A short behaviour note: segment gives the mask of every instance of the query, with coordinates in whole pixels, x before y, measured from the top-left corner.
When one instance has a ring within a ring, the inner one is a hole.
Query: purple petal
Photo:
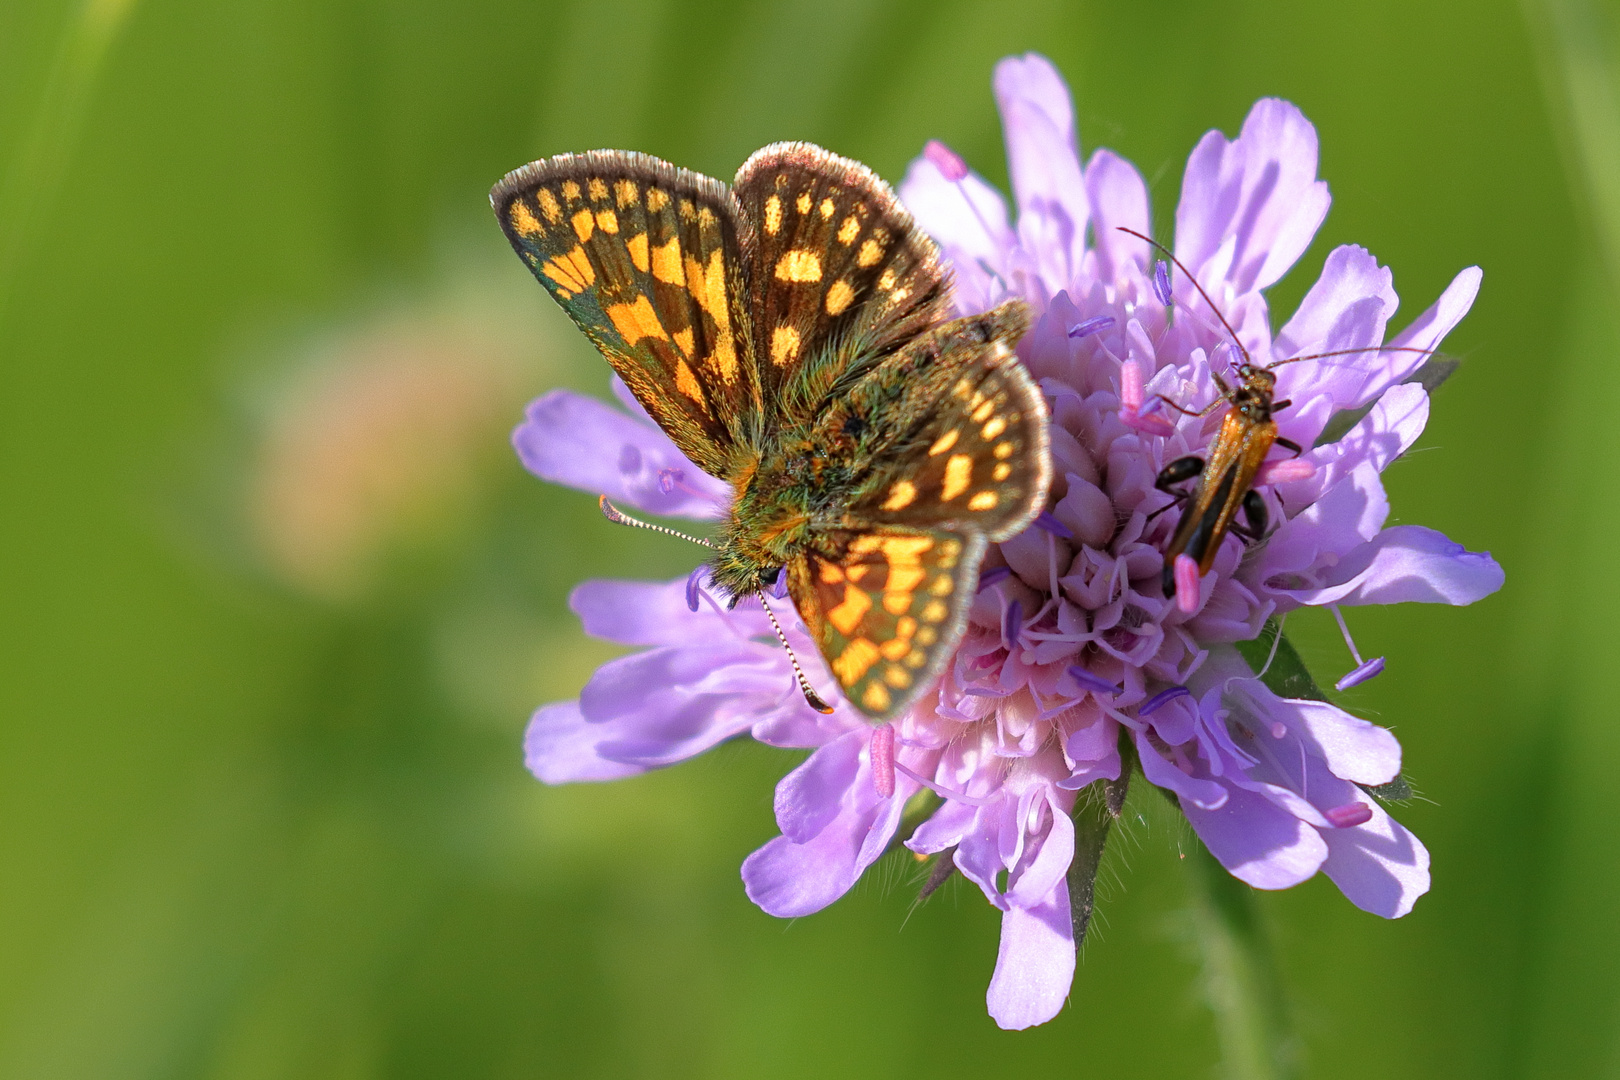
[[[1316,180],[1318,147],[1315,129],[1293,104],[1275,99],[1262,99],[1251,110],[1237,139],[1229,143],[1217,130],[1206,135],[1189,158],[1176,217],[1176,253],[1207,289],[1223,277],[1240,292],[1262,289],[1279,280],[1306,249],[1327,212],[1330,199],[1326,183]]]
[[[917,788],[903,788],[895,798],[879,799],[864,762],[840,804],[840,811],[809,843],[797,844],[781,835],[751,854],[743,863],[742,875],[748,897],[767,913],[784,919],[811,914],[840,898],[882,853],[897,827],[907,796]]]
[[[730,486],[704,473],[683,456],[662,432],[595,399],[566,390],[553,390],[529,404],[525,421],[512,434],[513,445],[526,468],[543,479],[600,494],[655,515],[718,518],[730,502]],[[665,492],[659,477],[680,469],[684,483]]]
[[[1273,535],[1263,555],[1261,580],[1281,571],[1298,571],[1336,560],[1377,536],[1389,512],[1388,501],[1377,471],[1371,463],[1363,462],[1306,509],[1280,526]],[[1277,592],[1301,603],[1314,602],[1326,603],[1332,600],[1308,601],[1299,598],[1300,592],[1278,588]]]
[[[1011,908],[1004,913],[996,967],[987,994],[987,1007],[991,1016],[1003,1030],[1020,1030],[1046,1022],[1060,1012],[1072,984],[1076,960],[1067,884],[1060,879],[1047,898],[1035,906]]]
[[[1207,809],[1222,807],[1232,795],[1226,786],[1209,779],[1188,775],[1166,758],[1149,742],[1144,734],[1137,734],[1135,741],[1144,775],[1149,782],[1177,794],[1184,812],[1195,806]]]
[[[770,646],[751,643],[683,647],[663,647],[609,661],[596,672],[580,694],[579,710],[586,720],[602,725],[596,752],[609,759],[648,766],[667,765],[692,756],[744,731],[793,690],[788,667]]]
[[[1469,311],[1482,282],[1482,271],[1477,267],[1469,267],[1460,272],[1434,304],[1390,341],[1390,345],[1426,350],[1436,349],[1446,336]],[[1390,365],[1387,370],[1388,385],[1401,382],[1430,358],[1422,353],[1390,353]],[[1372,387],[1371,392],[1375,394],[1383,387]]]
[[[1404,916],[1430,887],[1429,854],[1420,842],[1381,808],[1373,805],[1370,821],[1356,827],[1331,830],[1322,834],[1330,853],[1321,868],[1352,903],[1363,910],[1391,919]]]
[[[1150,210],[1146,185],[1133,165],[1106,149],[1095,151],[1083,172],[1093,218],[1094,249],[1098,263],[1098,276],[1103,280],[1112,280],[1121,275],[1123,267],[1136,264],[1145,246],[1138,240],[1119,231],[1120,226],[1127,227],[1146,235],[1151,235]]]
[[[804,844],[815,838],[839,813],[842,799],[854,781],[861,764],[860,754],[865,741],[857,731],[850,733],[820,748],[779,782],[775,796],[775,816],[784,836],[795,844]]]
[[[1319,831],[1256,792],[1234,787],[1227,802],[1218,810],[1207,810],[1194,803],[1183,803],[1183,812],[1209,850],[1232,874],[1257,889],[1282,889],[1296,885],[1312,877],[1325,861],[1329,850]]]
[[[1468,605],[1499,590],[1504,582],[1504,573],[1488,552],[1470,552],[1438,532],[1419,526],[1393,526],[1378,533],[1373,539],[1346,553],[1323,577],[1322,587],[1311,589],[1279,590],[1302,604],[1317,605],[1333,603],[1348,605],[1417,602]]]
[[[1241,709],[1257,730],[1266,731],[1279,722],[1302,737],[1334,776],[1356,783],[1374,785],[1385,783],[1400,775],[1401,749],[1393,733],[1321,700],[1279,698],[1255,678],[1229,680],[1223,692],[1223,703]]]
[[[680,645],[717,638],[737,640],[770,634],[770,627],[759,610],[737,609],[722,615],[700,597],[692,596],[697,605],[695,611],[688,606],[687,581],[656,583],[607,579],[585,580],[570,593],[569,606],[582,621],[584,630],[592,636],[631,645]]]
[[[1390,271],[1362,247],[1345,244],[1330,253],[1318,278],[1294,315],[1274,341],[1273,352],[1275,359],[1373,346],[1382,343],[1386,323],[1398,305]],[[1357,408],[1370,400],[1370,387],[1389,385],[1383,373],[1400,355],[1370,351],[1293,364],[1279,373],[1278,397],[1306,391],[1330,394],[1335,408]]]
[[[1302,459],[1317,466],[1314,475],[1305,480],[1285,482],[1280,492],[1286,504],[1291,506],[1310,505],[1364,462],[1381,473],[1413,444],[1425,428],[1430,409],[1428,395],[1419,384],[1404,384],[1387,390],[1366,416],[1339,441],[1310,450]]]
[[[1079,161],[1076,134],[1068,89],[1049,59],[1031,52],[1021,57],[1007,57],[996,65],[993,82],[1003,124],[1010,175],[1019,211],[1018,233],[1022,249],[1035,258],[1049,295],[1069,286],[1079,267],[1090,213]]]
[[[615,780],[646,772],[645,766],[614,761],[601,757],[596,748],[606,732],[603,726],[586,721],[580,713],[577,702],[570,701],[545,706],[535,713],[526,731],[524,743],[526,767],[542,782],[552,784],[587,781]]]
[[[900,197],[921,228],[935,239],[954,268],[959,304],[968,305],[967,310],[981,310],[993,305],[1005,292],[996,275],[1002,273],[1008,251],[1016,244],[1005,203],[999,192],[972,173],[959,182],[948,181],[933,162],[922,155],[913,161],[899,190]]]

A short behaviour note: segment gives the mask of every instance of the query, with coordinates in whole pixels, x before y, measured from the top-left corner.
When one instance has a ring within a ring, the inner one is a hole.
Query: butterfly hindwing
[[[886,184],[863,165],[806,143],[779,143],[758,151],[739,169],[733,189],[744,225],[743,241],[751,271],[751,312],[766,400],[790,416],[803,416],[852,362],[877,360],[938,321],[949,310],[949,290],[933,241],[920,231]]]
[[[880,529],[827,535],[820,546],[788,565],[788,590],[843,694],[866,715],[881,722],[892,718],[935,681],[959,640],[974,593],[986,541],[979,534],[960,534],[937,530]]]
[[[941,324],[874,368],[821,413],[816,442],[838,445],[840,433],[855,431],[861,435],[842,441],[855,472],[848,522],[984,533],[992,540],[1002,540],[1028,525],[1040,509],[1050,478],[1046,409],[1042,394],[1012,349],[1029,325],[1029,310],[1021,301],[1011,301],[991,311]]]
[[[730,446],[757,429],[761,398],[752,356],[736,204],[724,184],[648,156],[617,151],[601,151],[539,160],[508,175],[490,194],[497,216],[520,257],[620,375],[643,406],[689,458],[710,473],[724,478]]]

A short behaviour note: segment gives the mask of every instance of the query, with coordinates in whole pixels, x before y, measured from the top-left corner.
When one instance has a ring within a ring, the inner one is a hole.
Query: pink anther
[[[1354,801],[1325,811],[1325,817],[1337,828],[1348,828],[1364,824],[1373,817],[1373,810],[1368,804],[1358,801]]]
[[[1200,598],[1200,575],[1197,563],[1190,557],[1185,554],[1178,554],[1173,564],[1177,606],[1183,613],[1192,614],[1198,610]]]
[[[1259,485],[1277,484],[1308,479],[1315,475],[1316,467],[1313,463],[1296,458],[1264,462],[1256,473],[1254,484]]]
[[[1144,402],[1144,384],[1139,366],[1133,361],[1122,362],[1120,374],[1121,384],[1120,396],[1122,408],[1138,414]]]
[[[933,163],[947,181],[958,182],[967,176],[969,170],[964,160],[946,145],[937,140],[929,140],[925,145],[923,153],[928,160]]]
[[[886,723],[872,731],[869,748],[869,755],[875,789],[880,798],[887,799],[894,795],[896,789],[895,766],[895,731],[891,724]]]

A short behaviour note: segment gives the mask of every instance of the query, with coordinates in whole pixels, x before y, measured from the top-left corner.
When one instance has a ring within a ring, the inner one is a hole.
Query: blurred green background
[[[1186,154],[1209,127],[1233,134],[1257,96],[1288,96],[1316,123],[1335,206],[1318,240],[1273,300],[1289,312],[1336,243],[1362,242],[1393,268],[1410,319],[1466,264],[1486,268],[1482,298],[1447,346],[1466,363],[1441,392],[1422,448],[1388,476],[1397,520],[1427,523],[1503,562],[1508,588],[1474,608],[1366,610],[1352,616],[1363,651],[1390,656],[1389,672],[1346,703],[1398,731],[1420,799],[1401,814],[1434,853],[1434,892],[1394,924],[1357,911],[1324,879],[1263,897],[1314,1077],[1620,1077],[1620,725],[1614,723],[1616,460],[1619,395],[1620,122],[1614,8],[1575,0],[1425,0],[1082,3],[834,0],[827,3],[457,0],[7,0],[0,8],[0,975],[0,1078],[706,1077],[1215,1076],[1218,1066],[1181,859],[1188,836],[1142,792],[1106,861],[1101,911],[1064,1014],[1031,1033],[999,1033],[984,1011],[998,922],[975,889],[950,886],[913,914],[911,864],[888,860],[828,912],[787,924],[762,915],[743,896],[737,864],[772,833],[771,788],[793,756],[736,744],[661,774],[603,787],[544,789],[522,770],[519,736],[536,703],[571,696],[610,649],[579,634],[564,601],[586,575],[669,577],[693,565],[689,550],[602,524],[589,497],[527,479],[504,442],[526,399],[555,384],[603,392],[606,372],[509,253],[484,201],[491,181],[532,157],[602,146],[642,149],[723,178],[766,141],[810,138],[897,178],[930,136],[1006,183],[989,71],[1004,53],[1045,51],[1073,84],[1085,152],[1105,144],[1139,164],[1167,232]],[[1349,667],[1326,617],[1288,624],[1319,675]]]

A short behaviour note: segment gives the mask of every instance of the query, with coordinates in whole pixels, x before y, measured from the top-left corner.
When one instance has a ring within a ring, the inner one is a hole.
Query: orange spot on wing
[[[827,618],[844,636],[851,636],[872,606],[872,601],[864,591],[852,585],[846,585],[843,598],[840,603],[826,612]]]
[[[633,303],[609,305],[604,311],[626,342],[631,345],[646,337],[667,341],[669,337],[647,297],[637,296]]]
[[[842,686],[848,687],[860,680],[879,657],[878,650],[873,643],[863,638],[859,638],[850,641],[838,657],[831,662],[832,670]]]
[[[549,189],[541,188],[537,192],[537,200],[543,214],[548,222],[555,225],[562,221],[562,210],[555,196]]]
[[[946,502],[965,491],[971,481],[973,460],[971,456],[966,454],[955,454],[947,460],[941,495]]]
[[[513,228],[521,235],[531,237],[544,233],[543,227],[526,205],[521,199],[516,199],[510,204],[509,215]]]
[[[639,272],[646,273],[649,269],[649,242],[647,234],[641,233],[629,238],[625,243],[633,264]]]

